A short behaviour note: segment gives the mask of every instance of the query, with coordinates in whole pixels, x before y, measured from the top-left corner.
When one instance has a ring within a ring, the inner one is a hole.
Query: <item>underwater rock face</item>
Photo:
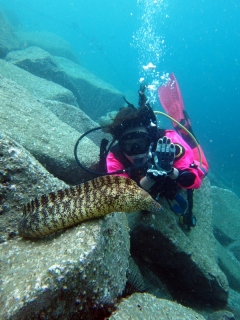
[[[121,93],[112,86],[97,77],[79,65],[65,58],[61,57],[53,56],[47,52],[37,47],[29,47],[24,50],[12,51],[6,56],[6,60],[21,68],[26,70],[39,77],[41,77],[54,82],[70,90],[74,95],[80,108],[90,116],[95,121],[108,111],[110,111],[118,109],[124,105],[124,101]]]
[[[220,243],[217,245],[218,263],[221,269],[225,274],[227,277],[229,284],[230,287],[235,290],[240,291],[240,271],[239,273],[240,267],[240,262],[235,259],[234,256],[230,250],[226,247],[223,247]]]
[[[39,99],[43,99],[52,100],[63,102],[70,105],[77,106],[76,98],[74,96],[71,91],[57,84],[42,78],[36,76],[23,69],[16,66],[4,60],[0,60],[0,73],[5,77],[14,81],[28,90],[31,94]]]
[[[80,135],[80,133],[68,125],[61,121],[39,100],[34,97],[26,90],[12,81],[0,76],[0,90],[1,102],[0,106],[1,122],[1,130],[14,139],[30,152],[48,171],[67,183],[73,184],[77,184],[81,182],[85,179],[89,179],[89,174],[79,168],[75,160],[73,152],[75,144]],[[86,137],[81,146],[81,150],[85,157],[85,165],[90,166],[98,161],[99,156],[99,152],[94,143]]]
[[[24,48],[34,46],[36,46],[48,52],[53,55],[64,57],[73,61],[76,63],[80,62],[79,61],[77,56],[73,51],[68,42],[56,34],[49,32],[24,32],[20,31],[22,32],[17,32],[17,35],[21,44],[21,47]]]
[[[1,202],[0,207],[1,211],[0,218],[0,258],[1,264],[0,281],[1,285],[0,300],[0,319],[31,319],[45,316],[49,318],[56,318],[64,315],[64,320],[68,315],[81,314],[85,315],[85,319],[91,319],[92,314],[98,309],[102,309],[105,304],[112,305],[121,294],[125,287],[129,253],[129,238],[126,215],[122,213],[110,215],[106,218],[84,223],[76,227],[50,237],[37,241],[24,240],[17,235],[16,228],[17,222],[21,217],[22,205],[30,199],[50,191],[66,188],[66,184],[49,174],[33,156],[20,145],[2,133],[0,139],[0,174]]]
[[[240,201],[239,197],[233,192],[231,190],[220,188],[212,185],[211,190],[213,201],[213,221],[214,229],[217,229],[219,234],[218,240],[222,245],[227,246],[235,241],[240,240],[240,232],[239,234],[240,222],[239,215]],[[229,240],[226,242],[226,238]]]
[[[21,218],[23,205],[31,199],[39,196],[44,193],[55,191],[59,189],[69,187],[65,183],[51,175],[30,153],[15,141],[4,134],[0,132],[0,189],[1,193],[0,200],[0,233],[1,241],[4,241],[17,233],[17,225],[20,218]]]
[[[57,101],[42,100],[41,98],[41,102],[43,106],[47,108],[58,117],[58,119],[70,126],[80,133],[80,134],[89,130],[93,128],[99,127],[99,124],[95,122],[80,109],[71,105]],[[94,143],[96,143],[100,146],[101,136],[102,136],[100,130],[99,130],[97,135],[98,139],[94,140]]]
[[[198,313],[193,310],[189,308],[184,307],[178,303],[170,301],[163,299],[159,299],[149,294],[145,293],[144,294],[136,293],[131,296],[121,301],[116,310],[109,318],[109,320],[114,320],[137,319],[158,319],[171,320],[175,319],[200,320],[206,319]]]
[[[178,225],[178,218],[169,208],[166,202],[164,206],[164,211],[157,214],[151,214],[143,213],[140,217],[136,217],[136,223],[131,222],[131,254],[148,263],[149,267],[167,284],[168,288],[174,299],[184,304],[189,305],[196,303],[199,305],[205,305],[210,304],[219,306],[227,304],[228,294],[228,283],[226,277],[219,267],[217,263],[216,241],[213,236],[212,226],[211,222],[212,214],[210,187],[209,181],[205,177],[201,189],[197,190],[194,195],[194,214],[197,218],[197,225],[190,232],[183,229]]]
[[[238,260],[240,263],[240,240],[239,240],[235,242],[231,245],[229,247],[230,252],[233,254],[237,261]]]
[[[60,234],[38,241],[29,241],[19,238],[13,241],[8,241],[1,244],[0,256],[2,268],[1,277],[0,319],[32,319],[37,318],[44,314],[46,318],[56,318],[65,319],[78,314],[84,319],[92,319],[91,314],[105,305],[113,305],[124,289],[126,281],[126,273],[128,265],[129,247],[129,238],[127,227],[126,215],[121,213],[108,216],[104,219],[83,223]]]
[[[217,249],[219,265],[228,278],[229,284],[231,288],[240,292],[240,262],[239,258],[240,258],[239,252],[240,236],[239,232],[240,226],[239,214],[240,200],[238,196],[233,192],[227,189],[220,188],[212,185],[211,189],[213,201],[213,221],[214,235],[218,243]]]
[[[226,310],[222,310],[214,312],[208,316],[207,320],[235,320],[235,317],[233,313]]]
[[[20,48],[20,43],[17,36],[15,34],[12,27],[5,16],[1,10],[0,13],[0,58],[4,58],[7,53],[13,50],[16,50]]]

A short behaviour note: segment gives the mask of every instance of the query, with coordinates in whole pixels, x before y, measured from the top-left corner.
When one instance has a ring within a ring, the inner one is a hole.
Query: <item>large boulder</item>
[[[79,107],[85,112],[94,120],[98,120],[101,116],[107,112],[115,110],[123,106],[125,104],[121,93],[112,86],[106,83],[79,65],[65,58],[53,56],[47,52],[37,47],[30,47],[24,50],[13,51],[6,56],[7,61],[11,62],[19,67],[29,71],[35,75],[54,82],[68,89],[73,93],[77,100]]]
[[[79,137],[80,133],[67,124],[63,122],[39,101],[26,90],[12,81],[1,76],[0,77],[0,118],[1,130],[3,131],[22,145],[42,164],[46,167],[47,170],[66,183],[75,184],[79,183],[85,179],[90,179],[89,175],[83,170],[78,167],[73,153],[75,143]],[[81,145],[81,151],[84,156],[84,162],[89,167],[98,161],[99,154],[99,150],[93,142],[86,137]]]
[[[0,132],[0,155],[1,159],[0,164],[0,189],[1,193],[0,200],[0,232],[1,242],[17,234],[17,224],[21,215],[23,205],[33,198],[40,196],[40,195],[68,187],[63,181],[59,180],[53,176],[43,167],[38,162],[28,151],[15,141],[4,134]]]
[[[35,46],[40,48],[46,51],[55,56],[57,56],[64,57],[77,63],[80,61],[67,41],[56,34],[49,32],[30,32],[18,31],[17,34],[18,37],[22,48],[26,49],[24,48]]]
[[[14,81],[28,90],[31,94],[40,99],[56,100],[68,104],[72,105],[77,106],[76,99],[71,91],[55,83],[36,76],[23,69],[16,66],[4,60],[0,60],[0,73],[5,77]]]
[[[13,241],[8,241],[0,244],[1,274],[0,319],[38,319],[43,315],[49,319],[68,319],[75,315],[79,319],[97,319],[93,316],[103,309],[114,304],[125,288],[129,251],[129,236],[127,230],[127,222],[125,214],[119,213],[107,217],[103,220],[90,221],[68,230],[60,235],[39,241],[28,241],[18,238]]]
[[[208,320],[234,320],[236,319],[233,313],[229,311],[225,310],[219,310],[221,311],[216,311],[209,315],[207,319]]]
[[[115,320],[138,319],[142,319],[147,320],[158,319],[171,320],[176,319],[199,320],[203,320],[206,318],[201,315],[193,310],[185,307],[175,302],[170,301],[163,299],[159,299],[147,293],[143,294],[139,293],[136,293],[126,299],[122,300],[118,306],[116,311],[109,317],[109,320]]]
[[[13,50],[16,50],[20,48],[20,44],[18,38],[15,34],[12,27],[5,16],[1,10],[0,13],[0,58],[3,58],[9,52]]]
[[[239,262],[240,262],[240,240],[237,241],[233,243],[234,244],[229,245],[229,249],[230,251],[233,255],[235,259]]]
[[[211,190],[207,177],[203,182],[201,189],[194,193],[194,212],[197,218],[197,226],[190,231],[186,231],[178,225],[177,221],[178,217],[170,210],[168,204],[163,201],[164,211],[156,215],[149,213],[141,213],[140,216],[135,215],[130,222],[131,228],[131,249],[132,255],[136,256],[160,277],[167,285],[174,299],[184,304],[188,305],[195,303],[205,305],[209,304],[217,306],[223,306],[227,303],[228,295],[228,283],[226,277],[217,264],[216,241],[213,236],[212,223],[212,213]]]
[[[83,223],[75,227],[37,241],[22,240],[17,234],[16,225],[21,216],[21,205],[35,196],[68,187],[63,182],[55,178],[44,169],[26,150],[13,140],[2,134],[0,142],[1,167],[0,168],[1,206],[3,210],[0,215],[0,228],[1,233],[0,250],[1,271],[0,276],[1,289],[0,294],[0,319],[67,319],[74,317],[78,319],[95,319],[115,303],[125,288],[129,253],[129,238],[126,215],[122,213],[117,213],[110,215],[103,219]]]
[[[89,115],[90,115],[92,119],[97,120],[103,115],[107,112],[118,110],[119,108],[124,106],[123,94],[116,89],[111,85],[98,78],[87,70],[76,64],[64,58],[58,57],[54,57],[54,60],[61,72],[67,76],[73,84],[77,91],[73,91],[76,97],[80,108]]]
[[[229,285],[231,288],[240,292],[240,271],[239,273],[240,267],[240,262],[235,259],[234,260],[234,256],[231,251],[227,248],[218,243],[217,247],[218,263],[220,267],[226,275],[229,283]]]
[[[230,288],[228,303],[228,310],[229,310],[234,313],[236,320],[240,319],[240,293],[231,289]]]
[[[230,287],[240,292],[240,253],[240,233],[239,235],[240,221],[239,211],[240,205],[240,199],[235,193],[228,189],[220,188],[216,186],[212,186],[213,210],[213,219],[214,235],[218,242],[218,257],[219,265],[226,275],[228,279]]]
[[[40,100],[43,106],[47,108],[52,112],[63,122],[67,124],[73,128],[77,131],[81,133],[85,132],[93,128],[99,127],[99,124],[94,121],[88,116],[80,109],[71,105],[57,101],[49,100]],[[98,137],[101,136],[98,132]]]
[[[84,132],[92,128],[99,126],[98,123],[95,122],[80,109],[77,107],[77,103],[75,98],[71,91],[55,83],[36,76],[4,60],[0,59],[0,73],[5,77],[12,80],[26,89],[34,96],[38,98],[38,102],[40,100],[41,104],[53,112],[59,119],[75,129],[80,132]]]
[[[219,242],[223,245],[227,246],[236,241],[240,240],[240,235],[239,231],[240,225],[240,215],[239,217],[240,199],[236,194],[230,190],[213,186],[212,185],[213,209],[213,213],[214,233]]]

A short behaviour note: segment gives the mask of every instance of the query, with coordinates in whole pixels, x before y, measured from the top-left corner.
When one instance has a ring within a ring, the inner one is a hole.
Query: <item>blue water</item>
[[[240,6],[237,0],[201,0],[197,1],[181,0],[121,0],[100,0],[74,1],[58,0],[22,0],[0,0],[0,6],[10,12],[11,22],[17,27],[29,31],[48,31],[56,33],[66,39],[79,57],[80,64],[99,77],[113,85],[129,97],[137,92],[140,77],[144,76],[149,81],[160,80],[160,76],[173,71],[180,85],[186,108],[190,115],[194,130],[203,147],[213,172],[219,175],[219,179],[224,179],[226,186],[240,194],[239,178],[240,172],[239,160],[240,156],[240,135],[239,131],[240,105],[240,32],[239,24]],[[155,74],[146,74],[142,67],[150,62],[156,65]],[[155,109],[160,106],[155,102]],[[151,28],[144,32],[143,28]]]

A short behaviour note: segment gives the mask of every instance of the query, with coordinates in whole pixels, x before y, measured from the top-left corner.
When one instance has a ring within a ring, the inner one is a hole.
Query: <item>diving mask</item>
[[[145,132],[137,131],[135,132],[131,132],[124,135],[123,135],[119,141],[119,145],[122,152],[129,156],[134,156],[142,154],[146,154],[148,152],[151,141],[149,135]]]

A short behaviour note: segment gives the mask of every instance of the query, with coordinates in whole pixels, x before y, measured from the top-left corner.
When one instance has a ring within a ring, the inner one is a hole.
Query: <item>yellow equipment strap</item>
[[[155,114],[159,114],[163,116],[164,116],[169,119],[175,123],[180,127],[186,132],[187,132],[187,135],[188,133],[196,145],[198,151],[199,157],[200,168],[201,166],[202,168],[202,156],[200,148],[198,143],[194,136],[193,136],[191,132],[188,132],[190,131],[186,129],[183,125],[173,118],[167,114],[163,112],[159,111],[154,111]]]

